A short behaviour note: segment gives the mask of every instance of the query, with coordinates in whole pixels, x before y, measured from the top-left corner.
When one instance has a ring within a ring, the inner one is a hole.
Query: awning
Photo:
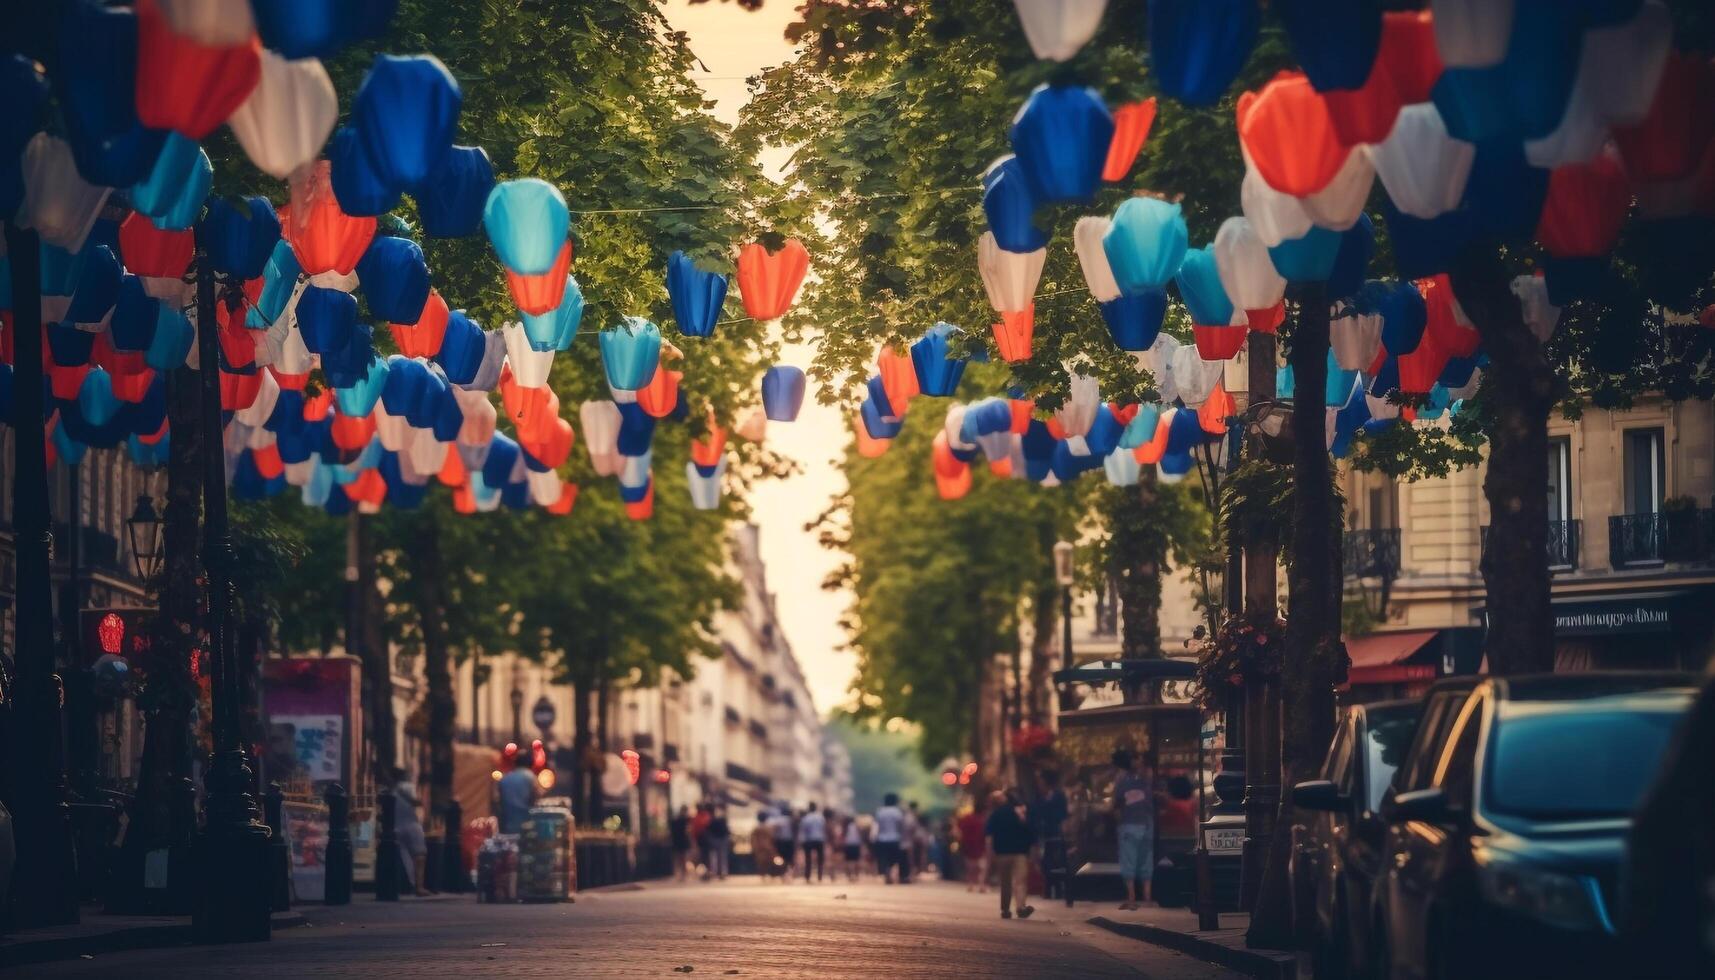
[[[1432,679],[1436,676],[1436,666],[1432,664],[1410,664],[1406,663],[1438,635],[1439,630],[1426,630],[1371,634],[1343,638],[1351,663],[1347,684],[1380,684]]]

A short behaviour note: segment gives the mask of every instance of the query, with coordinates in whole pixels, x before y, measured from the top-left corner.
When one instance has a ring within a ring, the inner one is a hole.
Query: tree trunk
[[[573,747],[576,760],[573,799],[579,817],[585,825],[594,826],[598,819],[596,814],[599,809],[599,775],[595,772],[591,763],[594,756],[590,706],[590,698],[594,684],[593,671],[587,671],[577,676],[575,684],[574,719],[575,733]]]
[[[1488,620],[1484,645],[1490,673],[1498,675],[1551,671],[1554,665],[1554,638],[1547,542],[1548,418],[1555,401],[1555,377],[1542,346],[1525,325],[1496,247],[1479,245],[1466,249],[1457,259],[1450,278],[1458,301],[1479,332],[1490,361],[1490,377],[1497,383],[1484,385],[1494,420],[1484,490],[1490,506],[1489,539],[1482,558]]]
[[[365,733],[371,753],[371,774],[377,786],[393,784],[397,761],[396,728],[393,706],[390,650],[380,628],[381,604],[377,588],[372,519],[353,512],[348,519],[349,539],[355,578],[352,582],[355,618],[348,626],[347,644],[362,664],[361,694],[365,711]]]
[[[1158,486],[1154,467],[1146,467],[1140,474],[1134,493],[1120,493],[1109,517],[1117,594],[1121,607],[1121,656],[1125,659],[1159,659],[1163,656],[1160,628],[1163,571],[1167,561],[1168,539],[1156,509]]]
[[[415,574],[419,577],[418,596],[427,692],[429,756],[430,762],[428,804],[432,813],[441,813],[453,800],[456,701],[452,680],[450,655],[444,627],[445,599],[442,587],[444,570],[434,512],[425,512],[418,533]]]
[[[1272,616],[1277,610],[1279,539],[1272,536],[1244,542],[1244,608],[1249,614]],[[1276,371],[1277,347],[1276,336],[1253,331],[1248,338],[1248,369],[1249,405],[1274,398],[1277,392]]]
[[[1294,438],[1293,563],[1290,571],[1286,641],[1280,681],[1280,787],[1292,784],[1321,760],[1333,734],[1335,718],[1334,688],[1345,676],[1346,656],[1340,640],[1340,516],[1337,512],[1332,463],[1325,447],[1325,421],[1319,404],[1312,400],[1309,411],[1294,411],[1292,424]],[[1289,795],[1283,792],[1246,944],[1266,948],[1290,949],[1293,937],[1289,872],[1290,828],[1294,815]],[[1321,287],[1308,287],[1301,297],[1291,357],[1297,391],[1317,393],[1325,387],[1329,331],[1327,302]]]

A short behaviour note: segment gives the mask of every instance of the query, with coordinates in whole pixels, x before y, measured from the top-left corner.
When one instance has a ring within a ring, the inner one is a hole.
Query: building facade
[[[1623,411],[1587,407],[1577,419],[1552,418],[1548,456],[1549,555],[1555,618],[1556,669],[1698,669],[1715,653],[1715,404],[1705,401],[1671,402],[1652,396]],[[1486,465],[1436,478],[1407,483],[1343,468],[1341,477],[1348,504],[1346,552],[1347,595],[1368,607],[1373,625],[1366,635],[1347,638],[1355,693],[1406,693],[1442,674],[1479,669],[1486,599],[1481,567],[1490,511],[1482,489]]]

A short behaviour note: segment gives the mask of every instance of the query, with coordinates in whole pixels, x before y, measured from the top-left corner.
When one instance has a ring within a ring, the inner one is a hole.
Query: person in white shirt
[[[780,859],[781,875],[784,881],[791,879],[795,865],[795,835],[794,821],[787,806],[782,804],[770,819],[767,825],[773,838],[775,849]]]
[[[877,862],[878,872],[887,884],[894,883],[894,872],[901,859],[901,842],[905,819],[904,813],[898,805],[898,794],[890,793],[884,797],[884,805],[874,813],[874,832],[872,849]],[[902,881],[904,878],[904,869],[900,868]]]
[[[828,829],[825,815],[819,811],[817,803],[811,802],[799,825],[799,838],[805,862],[803,872],[806,884],[811,883],[812,862],[815,868],[815,879],[820,882],[824,877],[824,865]]]

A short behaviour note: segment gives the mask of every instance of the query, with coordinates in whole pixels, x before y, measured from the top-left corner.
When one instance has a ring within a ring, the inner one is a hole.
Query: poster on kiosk
[[[291,851],[294,899],[321,901],[325,886],[324,858],[328,834],[327,788],[337,783],[350,794],[355,879],[373,875],[373,787],[358,754],[362,727],[359,661],[347,655],[320,658],[271,659],[264,661],[261,722],[264,741],[261,753],[262,780],[279,784],[283,790],[285,831]]]

